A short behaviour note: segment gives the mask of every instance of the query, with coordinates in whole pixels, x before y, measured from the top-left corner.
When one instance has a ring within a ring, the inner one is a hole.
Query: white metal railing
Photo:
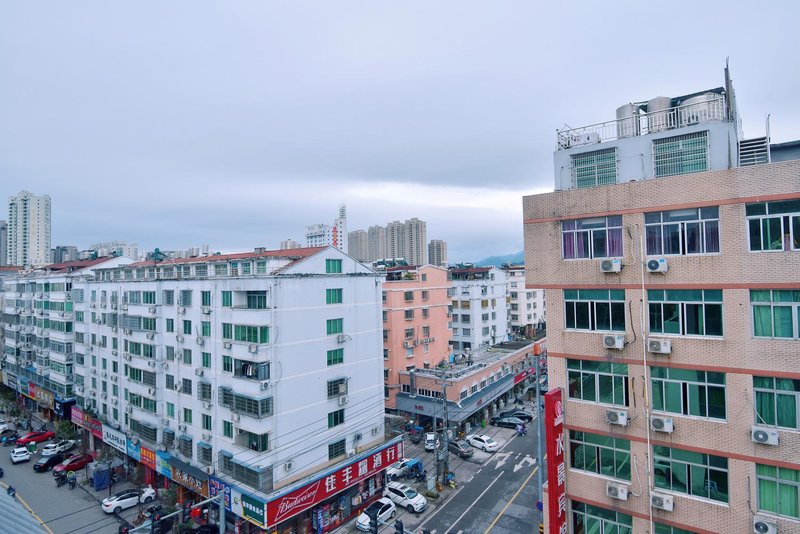
[[[649,134],[710,121],[722,121],[727,120],[727,115],[724,95],[701,102],[674,107],[648,113],[640,113],[633,116],[576,128],[565,127],[557,131],[557,146],[558,150],[636,136]]]

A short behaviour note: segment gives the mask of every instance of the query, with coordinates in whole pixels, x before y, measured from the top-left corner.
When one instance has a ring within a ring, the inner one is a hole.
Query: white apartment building
[[[138,263],[100,270],[98,279],[87,282],[82,302],[76,304],[87,320],[76,327],[88,344],[79,347],[84,365],[76,370],[78,405],[98,414],[154,448],[159,447],[187,463],[202,466],[230,484],[268,495],[291,483],[384,442],[383,414],[381,292],[381,276],[331,246]]]
[[[126,257],[135,260],[139,258],[138,244],[134,243],[129,243],[122,241],[109,241],[111,242],[96,243],[89,246],[90,250],[94,250],[98,256],[111,256],[113,255]],[[205,252],[209,251],[208,250],[206,245]]]
[[[328,246],[332,246],[346,253],[348,252],[346,207],[343,203],[339,209],[339,216],[334,221],[333,225],[321,224],[310,225],[306,227],[306,247]]]
[[[27,191],[22,191],[16,196],[9,197],[6,264],[26,267],[44,265],[50,263],[51,245],[51,201],[49,195],[37,196]]]
[[[452,316],[451,320],[452,330],[452,343],[455,353],[466,353],[480,348],[497,344],[509,340],[507,299],[506,290],[506,274],[501,270],[494,267],[456,267],[449,270],[451,280]]]
[[[545,294],[544,289],[527,289],[525,279],[525,265],[505,265],[502,269],[506,274],[508,286],[509,323],[512,333],[531,337],[546,321]]]

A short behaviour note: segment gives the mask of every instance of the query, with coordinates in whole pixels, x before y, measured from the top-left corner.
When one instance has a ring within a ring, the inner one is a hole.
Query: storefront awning
[[[170,466],[174,467],[180,471],[189,475],[201,481],[208,480],[208,474],[203,470],[190,465],[171,455],[167,460],[167,462]]]

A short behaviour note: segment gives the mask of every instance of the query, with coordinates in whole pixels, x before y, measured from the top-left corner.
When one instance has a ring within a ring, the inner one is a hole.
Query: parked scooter
[[[56,486],[59,487],[63,486],[67,481],[66,474],[62,473],[56,474],[54,478],[55,480]]]
[[[70,471],[67,475],[67,482],[69,486],[70,491],[71,490],[75,488],[77,483],[77,477],[73,471]]]

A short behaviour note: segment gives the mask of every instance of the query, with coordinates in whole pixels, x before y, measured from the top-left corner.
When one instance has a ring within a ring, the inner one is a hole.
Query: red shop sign
[[[156,469],[156,459],[155,452],[144,447],[140,445],[140,460],[142,464],[151,469],[154,470]]]
[[[81,409],[77,406],[73,405],[71,409],[71,422],[81,427],[84,427],[83,417],[83,413]]]
[[[545,418],[546,446],[548,462],[548,502],[549,534],[567,534],[566,494],[565,480],[566,474],[566,469],[564,457],[565,438],[564,433],[563,388],[555,388],[545,394]]]
[[[352,463],[328,475],[267,503],[267,525],[273,526],[301,512],[310,508],[336,494],[380,472],[403,457],[403,442],[399,442],[372,454],[363,459]]]

